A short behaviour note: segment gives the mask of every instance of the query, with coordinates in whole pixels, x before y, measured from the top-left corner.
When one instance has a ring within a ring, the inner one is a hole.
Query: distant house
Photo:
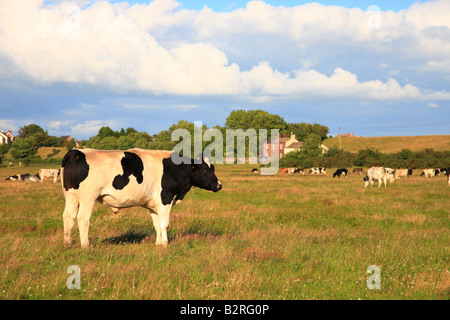
[[[7,144],[9,145],[14,141],[15,137],[12,133],[11,130],[9,130],[5,133],[3,130],[0,130],[0,144]]]
[[[268,140],[263,146],[263,155],[266,157],[276,156],[272,153],[278,149],[278,155],[280,159],[290,152],[299,150],[303,146],[303,142],[298,141],[292,132],[290,138],[285,134],[281,137],[279,133],[277,137],[278,141],[278,144],[275,139],[273,142],[272,139]]]
[[[67,136],[61,136],[60,139],[61,137],[64,141],[64,145],[67,145],[70,141],[74,141],[77,148],[81,147],[80,146],[80,142],[74,138],[74,137],[70,135],[65,135]]]
[[[295,151],[299,151],[303,147],[304,143],[296,139],[294,134],[292,132],[289,139],[285,133],[282,138],[278,133],[278,146],[279,158],[284,157],[287,153]],[[272,157],[273,153],[277,148],[277,144],[269,140],[263,145],[263,157]],[[320,146],[322,154],[328,153],[328,149],[325,145],[321,144]]]

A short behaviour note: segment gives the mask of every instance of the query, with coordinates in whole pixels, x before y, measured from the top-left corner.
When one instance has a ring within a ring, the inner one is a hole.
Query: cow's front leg
[[[65,208],[63,215],[64,231],[64,242],[67,246],[71,244],[71,233],[73,226],[74,226],[78,211],[78,199],[75,193],[65,191],[64,193],[66,201]]]
[[[161,205],[158,209],[157,213],[159,222],[159,239],[158,236],[158,229],[155,225],[155,227],[157,234],[156,245],[168,246],[168,243],[167,230],[169,226],[169,222],[171,209],[172,207],[172,202],[171,204],[165,205]],[[155,217],[154,219],[154,225],[155,223]]]
[[[150,209],[150,211],[153,223],[156,233],[156,240],[155,244],[158,245],[162,245],[162,241],[160,224],[159,217],[157,213],[154,210]]]

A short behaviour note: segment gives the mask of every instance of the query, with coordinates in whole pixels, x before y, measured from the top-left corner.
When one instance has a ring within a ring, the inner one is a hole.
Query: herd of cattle
[[[54,183],[56,183],[57,179],[60,174],[60,170],[58,169],[40,169],[38,173],[34,175],[28,174],[30,173],[24,174],[20,174],[9,176],[4,180],[18,181],[22,181],[39,182],[43,183],[44,179],[47,178],[52,178]]]
[[[374,181],[378,181],[380,186],[382,181],[386,185],[386,181],[391,182],[402,177],[408,177],[413,175],[413,169],[395,169],[380,167],[371,167],[363,179],[365,188],[369,183],[373,185]],[[43,182],[45,178],[51,178],[55,184],[60,173],[60,169],[40,169],[38,173],[34,175],[28,174],[20,174],[9,176],[4,180],[18,181]],[[291,167],[289,168],[283,168],[279,171],[282,173],[295,174],[327,174],[326,167],[316,167],[308,169],[296,168]],[[450,168],[436,168],[431,169],[424,169],[420,175],[426,177],[434,177],[442,175],[446,176],[448,185],[450,186]],[[342,176],[346,178],[350,174],[357,174],[362,175],[364,172],[363,168],[354,168],[351,172],[345,168],[339,168],[333,174],[333,178]],[[256,169],[252,169],[252,173],[259,173],[259,170],[255,168]]]
[[[177,157],[170,151],[135,149],[124,151],[110,151],[90,149],[70,150],[64,157],[61,169],[42,169],[35,175],[25,174],[9,176],[6,180],[41,182],[46,178],[52,178],[55,184],[60,175],[66,204],[63,215],[64,227],[64,244],[71,244],[71,231],[77,219],[78,223],[81,247],[89,247],[88,235],[90,220],[95,201],[110,207],[115,214],[122,208],[138,206],[149,209],[156,232],[156,245],[166,246],[168,242],[167,231],[170,213],[173,206],[181,202],[186,194],[194,187],[216,192],[222,190],[222,183],[216,178],[214,165],[207,158],[200,155],[193,159],[186,157]],[[404,169],[396,170],[383,167],[370,167],[363,179],[365,187],[378,181],[378,188],[383,182],[386,188],[386,182],[412,175],[412,170]],[[283,168],[280,172],[291,174],[304,174],[327,175],[327,168],[312,168],[308,170],[297,168]],[[426,177],[446,174],[447,182],[450,187],[450,168],[444,169],[426,169],[420,174]],[[345,168],[339,168],[333,174],[333,178],[343,176],[347,178],[349,170]],[[363,175],[362,168],[354,168],[351,173]],[[259,171],[255,168],[252,172]]]
[[[383,167],[372,167],[367,170],[366,176],[363,179],[365,188],[369,185],[373,186],[374,182],[378,180],[378,186],[379,188],[383,182],[385,187],[387,181],[391,182],[402,177],[408,177],[413,175],[413,169],[394,169]],[[308,169],[294,168],[290,167],[291,168],[283,168],[279,171],[282,173],[295,174],[304,174],[308,171],[308,174],[327,174],[326,168],[317,167]],[[447,183],[450,187],[450,167],[448,168],[442,168],[424,169],[419,176],[432,177],[443,175],[446,176]],[[344,168],[339,168],[333,174],[333,178],[343,176],[346,178],[350,173],[348,169]],[[357,174],[361,175],[364,173],[363,168],[355,168],[350,172],[353,174]],[[259,169],[253,169],[252,172],[257,173]]]

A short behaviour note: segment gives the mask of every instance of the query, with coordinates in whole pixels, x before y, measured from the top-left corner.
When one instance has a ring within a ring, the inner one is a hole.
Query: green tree
[[[321,138],[321,142],[322,141],[327,138],[327,136],[329,132],[329,128],[325,126],[316,123],[312,124],[311,124],[303,122],[299,123],[289,123],[288,126],[288,130],[293,133],[295,134],[297,140],[302,141],[306,139],[308,135],[313,133],[317,135]]]
[[[113,130],[109,127],[107,126],[101,127],[98,133],[97,136],[102,139],[109,137],[115,137],[119,136],[119,133]]]
[[[70,140],[67,144],[66,149],[70,151],[71,150],[76,147],[76,143],[75,140]]]
[[[314,133],[312,133],[308,135],[304,141],[304,143],[300,151],[300,153],[304,154],[306,158],[315,158],[322,154],[322,149],[320,148],[321,142],[321,137]]]
[[[38,145],[35,138],[32,136],[28,136],[24,138],[20,138],[20,137],[15,139],[11,146],[10,152],[14,159],[23,159],[28,158],[36,154],[37,153]]]
[[[22,138],[33,137],[38,147],[46,147],[57,146],[59,145],[59,141],[57,137],[51,136],[49,135],[47,131],[43,129],[39,126],[35,124],[31,124],[20,128],[18,132],[19,134],[17,138]]]
[[[1,144],[0,147],[0,155],[6,154],[9,150],[10,149],[10,145],[6,144]]]
[[[287,133],[287,124],[281,116],[274,114],[261,110],[251,110],[247,111],[243,110],[236,110],[231,112],[229,116],[226,119],[225,127],[231,129],[240,129],[244,130],[253,129],[258,133],[260,129],[278,129],[282,133]]]
[[[39,126],[35,124],[31,124],[20,128],[18,132],[18,136],[15,138],[24,138],[28,137],[33,136],[39,133],[44,133],[44,129],[43,129]]]

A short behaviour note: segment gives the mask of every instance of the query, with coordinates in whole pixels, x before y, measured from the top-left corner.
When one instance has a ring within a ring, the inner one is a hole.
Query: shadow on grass
[[[107,238],[101,241],[101,243],[112,244],[120,245],[129,243],[133,244],[140,243],[146,240],[152,241],[151,239],[153,235],[153,241],[156,235],[150,230],[146,230],[140,227],[132,226],[129,230],[122,234],[118,236]],[[197,223],[184,230],[174,233],[169,228],[168,233],[168,237],[169,243],[185,237],[189,239],[196,238],[198,239],[203,238],[213,238],[223,236],[223,232],[219,230],[204,228],[203,223]]]
[[[137,243],[141,243],[143,240],[149,237],[151,233],[148,231],[136,228],[137,227],[133,226],[127,231],[123,234],[118,236],[107,238],[103,240],[102,239],[102,243],[113,244]]]

